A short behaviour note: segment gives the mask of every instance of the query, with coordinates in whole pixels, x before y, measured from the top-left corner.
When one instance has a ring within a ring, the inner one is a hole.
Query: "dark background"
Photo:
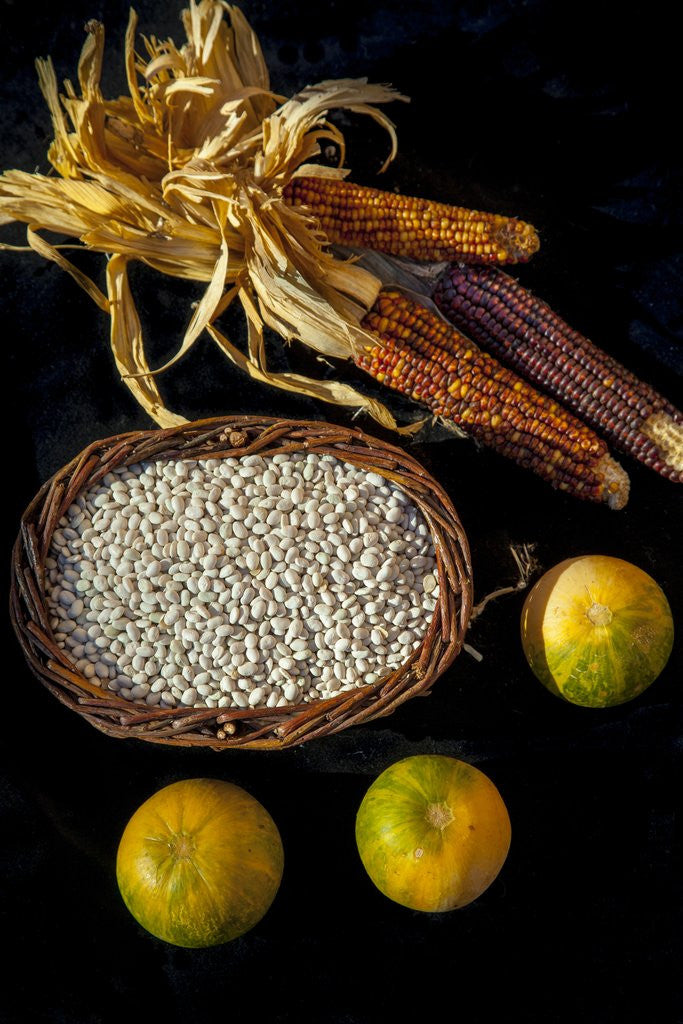
[[[105,737],[59,704],[31,677],[8,625],[6,633],[0,790],[0,911],[6,947],[1,957],[0,1020],[104,1024],[145,1009],[166,1022],[216,1019],[351,1024],[433,1017],[540,1022],[683,1021],[681,984],[681,641],[663,674],[639,699],[617,709],[593,711],[564,704],[547,693],[526,668],[518,637],[521,594],[491,604],[467,637],[484,657],[479,664],[463,653],[426,699],[413,700],[385,720],[283,753],[179,751]],[[488,2],[441,3],[356,0],[311,5],[287,1],[244,6],[263,45],[275,90],[287,94],[322,78],[363,75],[392,83],[413,100],[390,109],[399,127],[399,157],[381,181],[375,175],[388,149],[384,135],[368,120],[343,119],[355,181],[521,216],[537,225],[544,248],[518,276],[587,334],[679,404],[682,329],[678,64],[672,24],[656,2],[636,18],[616,3]],[[244,786],[268,808],[280,828],[287,857],[282,889],[265,919],[245,937],[213,950],[189,951],[165,945],[140,929],[120,900],[113,871],[118,838],[135,807],[165,783],[192,776],[217,776]],[[114,372],[106,318],[65,274],[31,254],[0,254],[5,417],[5,564],[21,512],[43,481],[96,437],[151,425]],[[678,488],[622,455],[632,481],[631,502],[622,513],[574,501],[467,441],[425,439],[410,449],[449,490],[470,539],[477,597],[516,579],[509,544],[533,543],[543,569],[575,554],[601,552],[634,561],[660,582],[681,622],[681,502]],[[414,913],[386,900],[367,879],[356,853],[353,817],[366,789],[379,772],[401,757],[430,751],[462,757],[487,772],[509,807],[513,830],[511,853],[497,882],[471,907],[442,916]],[[0,167],[46,171],[50,126],[32,66],[34,56],[53,54],[59,78],[74,77],[86,19],[103,18],[109,35],[105,95],[121,91],[126,2],[76,0],[44,17],[18,0],[1,0],[4,52],[0,91]],[[350,421],[338,410],[244,382],[204,339],[161,383],[171,407],[190,417],[243,411]],[[139,270],[132,279],[155,365],[178,344],[198,288]],[[140,30],[180,40],[179,1],[139,3]],[[274,365],[315,369],[309,356],[273,345]],[[102,258],[81,261],[101,281]],[[22,229],[3,228],[2,239],[21,242]]]

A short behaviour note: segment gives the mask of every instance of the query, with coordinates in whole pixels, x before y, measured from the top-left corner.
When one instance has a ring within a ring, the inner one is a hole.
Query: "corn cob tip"
[[[502,217],[492,234],[499,247],[498,263],[513,263],[526,262],[540,249],[540,239],[532,224],[522,221]]]
[[[662,460],[680,474],[683,474],[683,422],[677,422],[665,412],[657,412],[646,419],[641,428],[642,433],[653,441]]]
[[[629,495],[630,485],[629,477],[622,467],[608,454],[604,454],[596,466],[598,475],[603,479],[603,486],[604,498],[611,509],[620,510],[627,504]]]

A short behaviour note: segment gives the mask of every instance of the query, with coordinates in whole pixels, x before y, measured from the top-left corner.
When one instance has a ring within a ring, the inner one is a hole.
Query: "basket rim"
[[[461,651],[472,607],[472,571],[467,537],[452,502],[439,483],[411,454],[356,427],[342,427],[327,421],[248,415],[226,415],[189,422],[171,428],[129,431],[93,441],[43,483],[22,514],[11,560],[10,619],[30,669],[55,697],[109,736],[130,736],[167,745],[208,746],[217,749],[284,749],[387,714],[418,693],[426,693]],[[55,642],[45,602],[45,560],[60,517],[80,492],[102,480],[112,469],[153,459],[242,458],[261,453],[273,454],[303,450],[327,453],[375,472],[399,486],[422,512],[434,542],[439,582],[439,600],[422,643],[399,669],[377,681],[328,697],[281,708],[219,708],[181,707],[162,709],[122,698],[91,683],[78,672],[71,657]]]

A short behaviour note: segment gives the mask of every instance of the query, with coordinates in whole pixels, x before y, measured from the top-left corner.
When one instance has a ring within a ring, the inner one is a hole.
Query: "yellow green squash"
[[[205,947],[227,942],[249,930],[263,917],[274,899],[282,877],[284,858],[279,831],[264,807],[243,789],[222,780],[188,779],[163,788],[139,807],[126,826],[119,846],[117,858],[117,880],[122,897],[131,913],[144,928],[162,940],[182,947]]]
[[[621,704],[641,694],[661,673],[670,655],[673,643],[673,620],[667,599],[658,584],[640,568],[620,559],[599,554],[568,559],[547,572],[535,585],[527,597],[521,615],[522,646],[532,671],[551,692],[577,705],[598,708]]]
[[[397,762],[385,770],[369,788],[359,808],[356,823],[356,840],[362,863],[375,885],[389,898],[402,905],[419,911],[440,912],[462,907],[476,899],[496,878],[506,858],[510,843],[510,822],[506,807],[494,784],[478,769],[457,759],[438,755],[418,755]]]

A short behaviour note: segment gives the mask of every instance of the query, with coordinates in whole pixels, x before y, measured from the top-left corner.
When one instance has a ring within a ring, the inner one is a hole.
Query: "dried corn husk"
[[[99,87],[104,51],[104,28],[91,21],[77,70],[80,92],[67,80],[61,96],[51,60],[37,60],[40,85],[51,114],[54,137],[47,156],[59,177],[10,170],[0,176],[0,224],[15,220],[26,222],[28,247],[65,269],[110,316],[112,349],[119,372],[140,404],[160,426],[175,426],[185,419],[166,408],[154,376],[185,354],[205,329],[233,362],[257,380],[337,404],[361,408],[383,425],[398,429],[390,412],[380,403],[339,382],[314,380],[294,373],[270,373],[265,354],[264,327],[271,327],[289,341],[296,338],[325,357],[350,360],[367,336],[358,324],[377,296],[382,283],[376,274],[329,252],[310,219],[281,200],[284,187],[297,174],[343,177],[344,136],[327,118],[329,111],[340,107],[370,116],[388,131],[391,144],[387,163],[397,152],[394,125],[375,105],[403,97],[387,86],[369,84],[365,79],[324,81],[287,100],[273,93],[258,40],[238,8],[215,0],[192,1],[182,15],[187,41],[180,49],[170,40],[143,37],[144,57],[135,51],[136,15],[131,11],[124,45],[129,95],[106,101]],[[206,283],[206,289],[189,320],[179,350],[166,366],[151,370],[146,358],[140,322],[128,280],[128,265],[136,259],[165,274]],[[63,254],[69,246],[52,245],[38,233],[45,230],[77,238],[84,248],[107,254],[107,296]],[[237,298],[248,324],[248,350],[245,355],[217,328],[216,318]],[[340,167],[324,167],[311,163],[329,140],[340,146]]]

